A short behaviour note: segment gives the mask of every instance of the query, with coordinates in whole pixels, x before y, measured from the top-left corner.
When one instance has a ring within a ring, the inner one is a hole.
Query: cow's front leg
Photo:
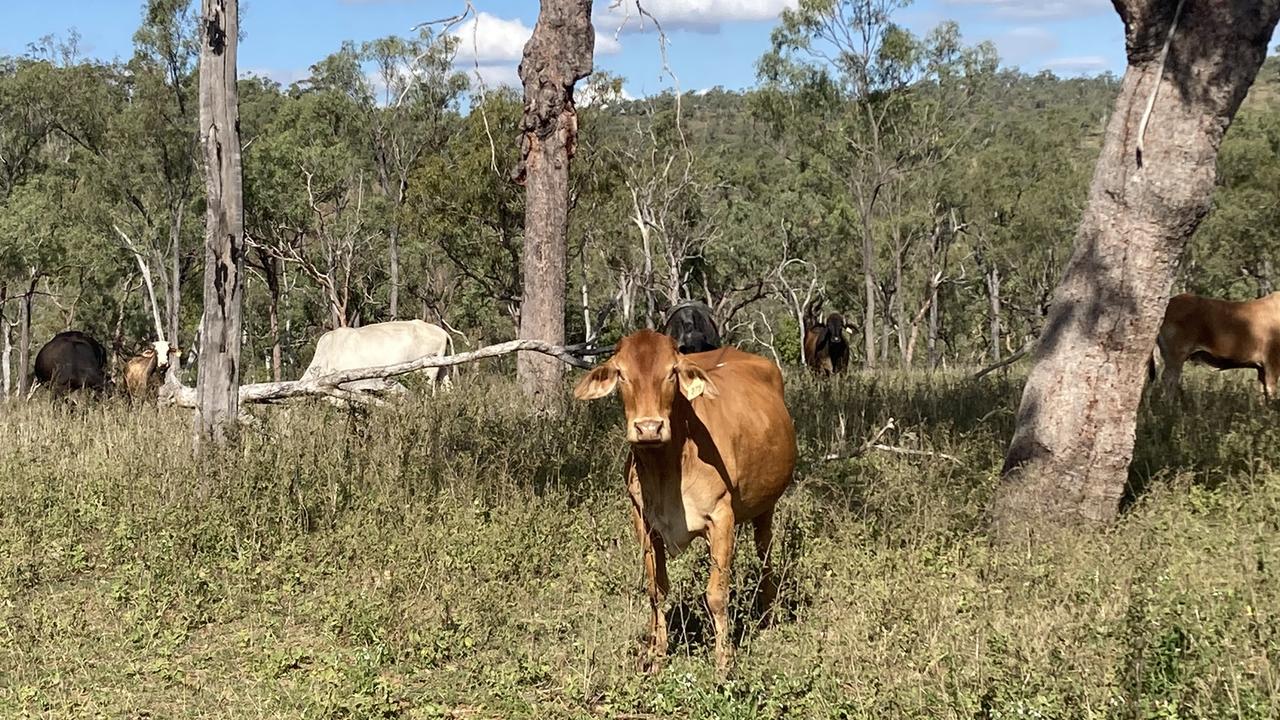
[[[728,615],[728,601],[734,545],[735,520],[731,506],[726,501],[713,512],[707,537],[710,551],[711,567],[707,593],[707,600],[715,628],[715,652],[717,669],[722,673],[728,670],[732,657],[732,645]]]
[[[651,612],[648,633],[648,642],[640,661],[641,669],[654,672],[660,668],[668,647],[668,632],[664,605],[669,587],[663,538],[645,521],[640,498],[633,496],[632,511],[636,534],[642,550]]]

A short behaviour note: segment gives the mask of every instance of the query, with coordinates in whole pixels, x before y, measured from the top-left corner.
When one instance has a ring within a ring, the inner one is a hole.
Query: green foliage
[[[969,43],[951,22],[918,37],[901,27],[901,1],[806,0],[785,13],[758,65],[760,86],[743,92],[710,91],[627,100],[624,79],[601,72],[578,87],[578,135],[571,182],[569,340],[659,323],[668,305],[688,298],[709,303],[730,342],[785,359],[798,354],[797,304],[811,282],[826,312],[841,311],[859,335],[870,322],[873,347],[855,342],[858,361],[871,354],[891,366],[986,363],[1036,336],[1071,245],[1117,82],[1112,76],[1067,79],[1000,68],[990,45]],[[471,345],[510,338],[517,328],[524,191],[509,178],[517,162],[521,98],[512,89],[472,89],[451,62],[458,41],[425,31],[344,44],[291,87],[251,76],[240,85],[249,257],[246,358],[269,358],[279,346],[285,378],[306,365],[315,337],[330,326],[387,320],[395,294],[398,316],[448,323]],[[33,334],[35,344],[70,322],[134,347],[155,332],[137,264],[145,262],[155,280],[159,315],[184,346],[199,318],[203,204],[195,121],[195,22],[189,2],[153,0],[144,5],[133,53],[124,63],[81,58],[77,37],[40,39],[24,57],[0,58],[0,275],[5,319],[13,319],[13,300],[38,275]],[[1274,88],[1277,65],[1269,63],[1221,149],[1219,191],[1182,267],[1181,285],[1206,294],[1245,298],[1271,289],[1280,130]]]
[[[181,414],[109,404],[73,409],[36,403],[14,409],[0,427],[0,676],[0,714],[351,717],[884,717],[1274,717],[1280,702],[1275,679],[1280,623],[1277,437],[1258,410],[1249,378],[1192,373],[1185,405],[1148,405],[1139,430],[1137,479],[1146,489],[1109,532],[1049,536],[1035,546],[991,544],[981,518],[998,475],[1018,381],[883,373],[819,384],[795,376],[788,382],[802,451],[798,479],[779,506],[776,560],[781,583],[778,623],[761,630],[752,607],[760,570],[745,534],[735,561],[730,611],[740,646],[735,671],[721,683],[713,674],[703,593],[708,561],[700,544],[671,562],[671,664],[652,678],[634,670],[645,611],[641,565],[619,476],[623,452],[618,409],[608,403],[574,404],[560,423],[538,421],[512,384],[478,377],[434,398],[355,416],[323,406],[265,410],[237,447],[198,457],[190,451]],[[882,441],[923,455],[877,452],[833,462],[818,457],[852,450],[891,419],[898,425]],[[190,494],[204,475],[214,478],[212,496],[200,501]]]

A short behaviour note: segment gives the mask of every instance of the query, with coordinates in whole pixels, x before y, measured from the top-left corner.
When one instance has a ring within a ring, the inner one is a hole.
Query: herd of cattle
[[[642,551],[650,606],[646,665],[657,667],[668,646],[664,601],[669,588],[666,560],[700,536],[707,541],[712,559],[706,599],[714,622],[716,664],[723,670],[733,655],[727,609],[736,525],[751,522],[763,573],[758,606],[764,623],[777,590],[770,564],[773,514],[777,501],[792,481],[798,454],[794,426],[785,403],[781,370],[773,361],[723,344],[709,307],[700,303],[684,303],[670,310],[661,333],[645,329],[619,340],[612,355],[580,379],[573,392],[578,400],[592,400],[619,393],[624,412],[625,436],[630,449],[623,474]],[[1166,384],[1175,385],[1186,360],[1201,361],[1219,368],[1256,368],[1265,393],[1273,395],[1280,368],[1280,297],[1279,293],[1257,300],[1236,303],[1180,294],[1170,302],[1157,339]],[[332,331],[322,336],[303,380],[342,370],[388,365],[452,352],[448,332],[415,319]],[[55,390],[108,387],[107,354],[101,344],[82,332],[61,332],[40,350],[35,361],[35,378]],[[835,312],[820,320],[815,312],[807,312],[803,359],[816,374],[842,373],[848,366],[849,350],[844,319]],[[159,341],[123,362],[125,385],[134,397],[150,393],[178,354],[177,348]],[[433,369],[430,380],[448,382],[441,369]]]

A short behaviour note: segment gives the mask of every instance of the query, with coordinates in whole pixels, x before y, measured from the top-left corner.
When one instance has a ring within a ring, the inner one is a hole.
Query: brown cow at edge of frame
[[[721,672],[728,668],[732,653],[727,608],[736,524],[752,521],[756,548],[764,568],[759,603],[764,622],[777,591],[769,563],[773,512],[777,501],[792,480],[797,452],[794,425],[784,403],[782,373],[773,362],[731,347],[687,355],[679,354],[674,339],[650,330],[642,330],[619,341],[615,355],[583,377],[573,392],[579,400],[598,399],[620,389],[630,451],[624,473],[637,535],[643,551],[651,608],[647,665],[656,670],[668,648],[664,601],[669,588],[665,552],[679,553],[697,537],[707,538],[712,563],[706,598],[714,621],[716,663]]]
[[[1170,300],[1157,336],[1157,346],[1148,365],[1148,379],[1155,380],[1155,353],[1159,353],[1163,363],[1161,381],[1167,393],[1178,388],[1183,366],[1188,360],[1205,364],[1220,370],[1233,369],[1256,369],[1265,399],[1275,397],[1277,379],[1280,375],[1280,293],[1272,293],[1262,298],[1244,301],[1230,301],[1182,293]]]

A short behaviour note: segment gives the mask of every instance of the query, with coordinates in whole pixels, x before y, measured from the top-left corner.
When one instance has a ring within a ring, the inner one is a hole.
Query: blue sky
[[[992,40],[1006,63],[1030,71],[1049,69],[1064,75],[1124,70],[1123,31],[1109,0],[920,0],[900,12],[898,21],[921,33],[945,19],[957,20],[967,41]],[[460,0],[241,0],[244,36],[240,59],[241,70],[267,74],[283,82],[304,78],[308,67],[348,39],[360,41],[390,34],[407,34],[415,24],[455,14],[465,4]],[[718,86],[740,88],[754,84],[754,62],[767,47],[769,33],[779,10],[796,0],[645,0],[644,5],[666,25],[671,42],[668,59],[685,91]],[[141,13],[142,0],[5,0],[0,15],[0,54],[21,54],[28,43],[48,33],[63,34],[73,27],[81,34],[84,53],[100,58],[127,57]],[[513,82],[520,49],[537,16],[537,0],[472,0],[481,17],[477,25],[461,27],[464,49],[458,63],[469,70],[479,64],[488,82]],[[629,94],[640,97],[670,85],[662,75],[656,35],[613,11],[608,0],[596,0],[597,67],[624,76]]]

